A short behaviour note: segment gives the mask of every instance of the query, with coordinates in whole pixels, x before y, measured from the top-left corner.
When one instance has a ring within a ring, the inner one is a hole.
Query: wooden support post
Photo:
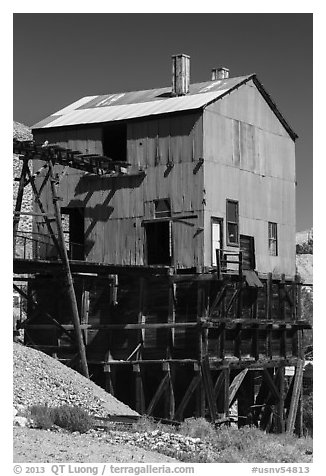
[[[265,348],[266,356],[272,358],[273,354],[272,343],[272,325],[268,325],[267,327],[266,325],[266,333]]]
[[[273,298],[272,289],[272,273],[268,273],[266,287],[266,309],[265,309],[267,321],[272,319],[272,296]]]
[[[65,244],[63,231],[61,218],[61,214],[56,191],[54,168],[52,161],[49,161],[50,175],[50,181],[53,201],[58,231],[58,237],[62,252],[63,258],[63,263],[66,279],[67,287],[67,291],[73,319],[77,343],[80,355],[82,372],[85,377],[89,378],[88,368],[85,348],[81,332],[80,321],[76,297],[71,273],[67,251]]]
[[[292,434],[294,430],[295,421],[298,408],[299,401],[301,393],[302,387],[303,372],[304,362],[303,360],[299,359],[297,363],[294,379],[294,381],[291,401],[286,427],[286,433]]]
[[[258,303],[258,291],[257,293],[257,297],[251,307],[251,318],[253,319],[257,319]]]
[[[279,319],[281,320],[285,320],[285,274],[283,274],[282,273],[280,282],[278,284],[279,307]]]
[[[210,310],[210,315],[214,315],[213,314],[221,303],[222,303],[222,301],[225,296],[226,291],[227,287],[225,284],[218,292],[214,300],[211,305]]]
[[[237,302],[237,306],[236,315],[239,320],[242,316],[242,310],[243,302],[242,304],[243,299],[242,294],[243,285],[242,278],[241,280],[238,284],[238,291]]]
[[[208,356],[206,355],[203,359],[201,363],[201,368],[203,379],[203,385],[207,399],[211,420],[214,423],[217,417],[217,412],[216,399],[214,394],[214,390],[211,376]]]
[[[251,354],[254,358],[256,360],[260,359],[259,358],[259,326],[255,324],[255,325],[252,326],[252,337]]]
[[[169,307],[168,322],[172,324],[176,323],[175,322],[175,311],[176,289],[176,283],[170,283],[169,286]],[[173,354],[173,351],[175,343],[175,329],[176,328],[172,327],[169,331],[167,354],[167,358],[172,358]]]
[[[249,425],[253,423],[253,417],[252,413],[251,408],[254,403],[254,390],[253,371],[248,371],[245,376],[239,388],[237,396],[238,402],[238,427]]]
[[[296,315],[297,320],[300,320],[302,316],[302,302],[301,289],[301,285],[299,284],[301,280],[299,275],[296,276],[297,286],[297,317]]]
[[[81,324],[88,324],[89,310],[89,291],[85,290],[83,290],[81,308]],[[86,345],[87,345],[88,341],[88,331],[86,327],[85,329],[83,329],[84,340]]]
[[[198,330],[198,352],[199,372],[201,372],[200,365],[205,354],[205,335],[204,333],[205,329],[201,325],[201,320],[205,315],[205,296],[204,289],[202,283],[198,282],[197,285],[197,321],[199,325]],[[201,417],[205,417],[205,390],[204,385],[202,379],[200,384],[197,388],[197,400],[196,398],[197,415]]]
[[[175,413],[175,419],[178,420],[182,420],[184,411],[189,402],[190,399],[194,392],[200,384],[201,380],[201,375],[199,369],[198,369],[195,374],[190,383],[177,409]]]
[[[295,424],[295,432],[299,438],[303,436],[303,390],[302,386],[301,386],[297,412]]]
[[[145,285],[145,281],[143,277],[139,277],[139,301],[138,320],[138,324],[142,324],[143,323],[144,301]],[[137,360],[141,360],[142,358],[142,348],[144,343],[145,337],[145,329],[140,329],[136,332],[138,332],[138,341],[141,345],[139,347],[137,351]]]
[[[292,320],[295,321],[297,320],[297,286],[298,288],[297,280],[297,276],[296,276],[294,281],[291,286],[292,288],[292,299],[293,303],[292,312]]]
[[[236,333],[234,341],[234,355],[238,358],[240,359],[241,357],[241,342],[242,326],[241,324],[237,324],[236,327],[235,333],[236,331]]]
[[[135,407],[136,411],[140,414],[144,414],[145,412],[145,399],[144,392],[143,383],[140,364],[134,364],[133,366],[133,370],[135,378]]]
[[[169,377],[168,373],[166,373],[160,383],[148,407],[146,413],[147,415],[151,415],[155,407],[159,401],[169,383],[170,378]]]
[[[223,388],[224,382],[224,378],[225,376],[223,370],[221,370],[218,376],[214,386],[214,396],[216,400],[219,397],[220,393]]]
[[[278,375],[279,400],[279,401],[277,409],[277,428],[279,433],[284,433],[285,429],[284,408],[284,400],[285,394],[284,396],[285,387],[284,389],[285,379],[285,368],[282,364],[279,368]]]
[[[280,325],[280,356],[286,358],[287,349],[286,340],[286,325],[282,325],[281,327]]]
[[[224,414],[225,418],[228,418],[229,414],[229,410],[230,394],[229,390],[230,382],[230,368],[229,366],[223,370],[224,372]]]
[[[237,393],[248,371],[248,368],[245,368],[236,375],[233,380],[230,386],[229,387],[229,406],[232,406],[236,398]]]
[[[225,354],[225,336],[226,334],[225,323],[220,323],[220,334],[218,340],[219,338],[219,356],[223,361]]]
[[[171,366],[172,365],[168,362],[167,362],[163,364],[163,369],[167,374],[169,378],[169,383],[166,388],[165,397],[165,417],[170,420],[173,420],[175,416],[175,400],[173,384],[173,374]]]
[[[115,375],[112,374],[115,372],[114,367],[109,364],[106,364],[105,367],[105,388],[107,392],[114,396],[115,395],[114,386],[114,381]]]
[[[240,292],[240,288],[238,286],[230,299],[226,308],[225,316],[226,318],[231,309]]]

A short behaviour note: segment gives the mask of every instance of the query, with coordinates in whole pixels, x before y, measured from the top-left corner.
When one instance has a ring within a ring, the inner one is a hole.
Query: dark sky
[[[299,136],[296,144],[297,160],[297,231],[312,227],[312,108],[313,86],[313,57],[312,53],[313,23],[312,14],[222,14],[218,13],[200,14],[51,14],[14,14],[14,120],[30,125],[83,96],[167,86],[171,85],[171,54],[184,53],[191,55],[191,82],[209,81],[211,68],[222,65],[230,69],[230,77],[255,73],[268,91],[291,126]]]

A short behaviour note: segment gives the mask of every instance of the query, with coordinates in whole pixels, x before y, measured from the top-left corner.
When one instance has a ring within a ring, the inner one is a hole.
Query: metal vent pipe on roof
[[[178,96],[185,95],[189,92],[190,80],[190,56],[184,54],[172,55],[172,93]]]
[[[229,69],[224,67],[220,67],[218,68],[213,68],[212,70],[212,74],[211,79],[212,81],[221,79],[225,79],[229,78]]]

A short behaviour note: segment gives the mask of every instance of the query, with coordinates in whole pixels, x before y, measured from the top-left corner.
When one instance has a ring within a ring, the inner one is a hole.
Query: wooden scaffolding
[[[63,232],[57,187],[60,181],[54,170],[55,163],[97,174],[119,174],[119,165],[106,157],[82,154],[53,145],[38,146],[31,142],[14,142],[14,152],[20,154],[22,165],[14,217],[14,287],[28,302],[27,319],[20,324],[25,331],[25,343],[40,349],[89,375],[109,392],[133,407],[141,414],[155,415],[168,420],[179,420],[192,415],[205,417],[216,423],[231,422],[233,405],[237,402],[237,420],[239,425],[254,424],[267,431],[302,433],[302,385],[303,367],[302,334],[310,325],[300,319],[300,280],[286,280],[284,275],[258,276],[242,269],[242,255],[238,253],[230,258],[230,253],[221,249],[216,258],[217,266],[197,273],[192,270],[179,271],[170,266],[122,266],[71,260],[68,256]],[[18,229],[24,188],[29,184],[32,188],[37,209],[31,215],[43,218],[50,237],[57,250],[58,260],[15,258]],[[50,217],[42,202],[42,191],[50,183],[54,212]],[[29,164],[35,158],[45,162],[41,169],[32,173]],[[294,375],[290,381],[285,375],[287,367],[295,367]],[[35,178],[44,171],[45,175],[40,187],[36,187]],[[67,307],[58,309],[58,302],[64,295]],[[28,292],[23,291],[17,283],[28,282]]]

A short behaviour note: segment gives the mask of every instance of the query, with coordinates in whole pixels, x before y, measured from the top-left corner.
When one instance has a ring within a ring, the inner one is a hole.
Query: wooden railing
[[[238,274],[241,278],[243,269],[242,262],[242,251],[232,251],[221,249],[216,249],[216,265],[218,276],[222,278],[222,274]],[[230,268],[230,264],[236,265]]]

